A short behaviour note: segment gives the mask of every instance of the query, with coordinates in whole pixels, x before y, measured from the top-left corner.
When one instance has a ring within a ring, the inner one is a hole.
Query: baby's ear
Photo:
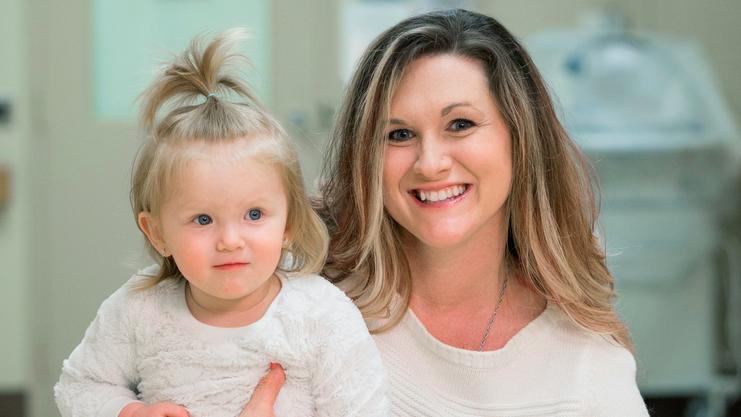
[[[139,227],[144,234],[155,249],[158,252],[164,257],[168,256],[166,245],[162,236],[160,224],[154,216],[150,212],[142,211],[137,215],[137,220]]]

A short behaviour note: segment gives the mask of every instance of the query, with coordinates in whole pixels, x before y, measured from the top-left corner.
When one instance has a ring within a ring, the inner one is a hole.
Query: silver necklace
[[[506,274],[501,287],[499,297],[496,304],[493,312],[489,319],[479,346],[479,352],[483,351],[486,342],[488,338],[496,317],[499,309],[502,303],[504,297],[505,291],[507,287],[509,275]]]

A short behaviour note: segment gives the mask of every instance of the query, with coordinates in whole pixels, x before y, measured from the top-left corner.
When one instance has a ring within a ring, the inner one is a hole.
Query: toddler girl
[[[194,417],[237,417],[270,363],[282,364],[287,379],[275,403],[276,416],[386,416],[385,379],[378,353],[358,310],[342,292],[313,272],[320,270],[328,248],[325,226],[311,208],[304,191],[297,157],[281,127],[261,106],[233,70],[242,57],[234,51],[244,32],[238,29],[222,33],[203,49],[197,40],[156,79],[143,96],[142,123],[148,137],[136,161],[132,181],[131,200],[136,219],[158,264],[140,271],[103,303],[81,342],[65,362],[54,396],[62,416],[166,416],[165,408]]]

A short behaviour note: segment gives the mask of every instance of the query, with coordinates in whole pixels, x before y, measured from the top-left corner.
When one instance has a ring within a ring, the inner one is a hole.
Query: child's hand
[[[118,417],[190,417],[187,409],[182,406],[166,402],[160,402],[149,405],[136,402],[138,403],[132,403],[123,408]]]
[[[254,391],[250,400],[238,417],[274,417],[274,406],[276,399],[285,380],[285,374],[283,369],[279,364],[271,363],[269,371],[260,381]]]

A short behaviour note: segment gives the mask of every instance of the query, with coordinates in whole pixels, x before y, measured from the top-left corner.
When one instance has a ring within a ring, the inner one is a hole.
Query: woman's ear
[[[137,215],[137,220],[139,227],[146,236],[150,243],[161,256],[165,257],[169,256],[169,252],[167,250],[166,245],[161,232],[161,228],[159,223],[155,217],[151,213],[146,211],[142,211]]]

